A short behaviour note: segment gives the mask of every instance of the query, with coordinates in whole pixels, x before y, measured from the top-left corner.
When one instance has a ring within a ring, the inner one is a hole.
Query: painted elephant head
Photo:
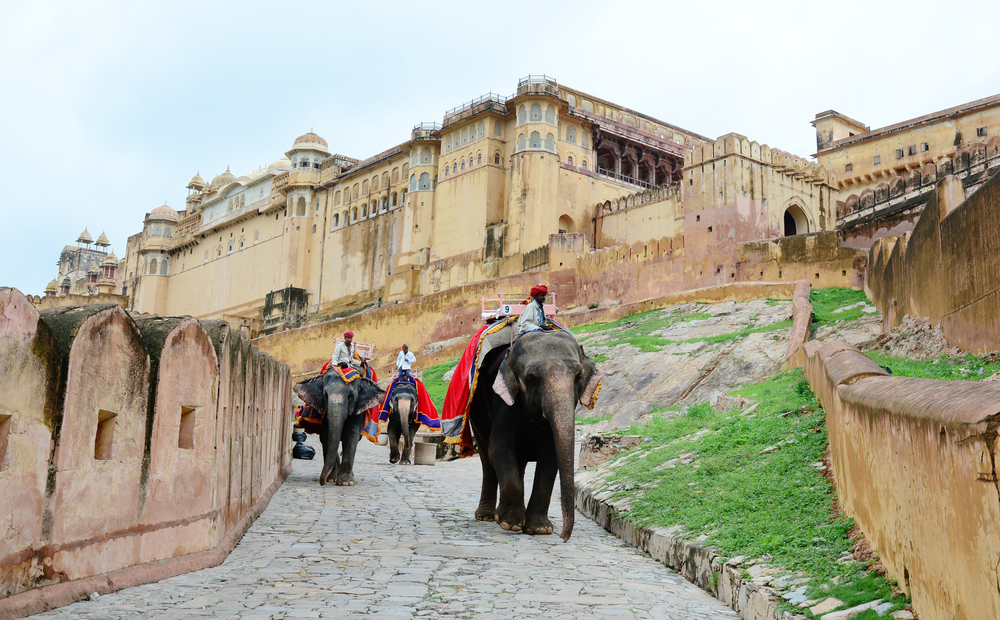
[[[354,485],[353,462],[366,410],[381,403],[383,392],[374,381],[361,376],[346,384],[337,371],[331,371],[294,385],[294,392],[307,404],[320,411],[326,411],[320,436],[324,451],[324,465],[319,479],[320,485],[324,485],[332,473],[338,485]],[[343,455],[338,460],[338,449],[343,444]]]
[[[414,441],[414,437],[420,425],[412,419],[418,403],[418,395],[416,386],[410,383],[400,383],[396,385],[390,398],[391,412],[387,429],[390,451],[389,463],[396,463],[409,464]]]
[[[525,414],[538,425],[548,427],[552,432],[558,464],[563,522],[562,538],[567,542],[572,532],[575,502],[574,473],[575,412],[578,403],[591,407],[600,383],[600,372],[572,335],[564,332],[529,332],[517,340],[500,366],[492,388],[509,407],[523,407]]]

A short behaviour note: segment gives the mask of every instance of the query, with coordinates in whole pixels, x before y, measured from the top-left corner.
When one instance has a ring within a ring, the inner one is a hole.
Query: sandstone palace
[[[59,277],[50,284],[40,304],[80,303],[80,292],[104,299],[117,294],[120,304],[140,313],[185,314],[226,321],[252,334],[390,304],[465,285],[532,271],[564,293],[556,301],[565,309],[617,299],[634,299],[736,281],[806,278],[820,285],[862,285],[866,249],[878,238],[911,230],[939,172],[960,175],[970,192],[999,153],[1000,95],[876,130],[832,110],[815,115],[817,150],[814,161],[731,134],[713,139],[573,89],[543,75],[521,78],[511,96],[487,94],[446,112],[440,122],[417,123],[405,140],[363,160],[333,152],[326,139],[310,132],[295,139],[287,153],[264,169],[191,178],[184,207],[159,206],[146,213],[141,232],[130,237],[122,260],[105,255],[106,237],[93,249],[88,231],[61,256]],[[611,267],[624,262],[640,265],[632,270]]]

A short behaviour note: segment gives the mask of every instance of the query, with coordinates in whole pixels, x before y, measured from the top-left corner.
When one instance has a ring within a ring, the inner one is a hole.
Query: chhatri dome
[[[79,236],[77,240],[78,243],[84,243],[89,244],[93,242],[93,239],[87,229],[86,227],[83,232]]]
[[[203,179],[200,175],[200,173],[196,173],[196,175],[194,175],[189,183],[189,186],[194,185],[204,185],[205,183]]]
[[[290,160],[286,156],[268,165],[267,170],[275,174],[285,171],[289,171],[291,168],[291,164]]]
[[[106,266],[111,265],[117,266],[119,260],[112,250],[106,257],[102,263],[102,266]]]
[[[110,246],[110,241],[106,236],[104,232],[102,232],[94,244],[100,247],[105,247]]]
[[[216,190],[235,181],[237,179],[231,174],[228,165],[226,171],[213,179],[210,185],[210,190]]]
[[[328,143],[320,136],[311,131],[297,138],[296,139],[293,144],[293,149],[297,147],[309,148],[312,145],[318,145],[322,147],[320,150],[328,151]]]
[[[166,219],[176,221],[179,217],[179,213],[166,204],[165,204],[153,209],[150,213],[149,219]]]

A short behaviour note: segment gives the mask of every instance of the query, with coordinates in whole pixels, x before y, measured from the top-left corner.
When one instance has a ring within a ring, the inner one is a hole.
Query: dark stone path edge
[[[607,502],[597,497],[598,490],[589,485],[587,475],[577,471],[575,502],[577,509],[600,526],[632,546],[645,552],[658,561],[675,570],[691,582],[705,590],[736,611],[743,620],[781,620],[802,619],[806,617],[778,610],[778,595],[772,590],[742,578],[743,571],[739,564],[729,561],[714,550],[671,534],[662,528],[638,526],[624,517]]]

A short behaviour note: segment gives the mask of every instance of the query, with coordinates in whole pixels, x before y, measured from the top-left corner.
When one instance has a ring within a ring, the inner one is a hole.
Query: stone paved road
[[[387,449],[363,441],[358,450],[357,487],[317,486],[320,461],[294,461],[295,470],[223,565],[100,597],[32,617],[41,618],[120,619],[237,618],[241,619],[344,618],[402,619],[423,618],[566,618],[702,620],[738,617],[729,608],[667,568],[616,539],[579,513],[569,544],[555,535],[536,537],[504,531],[495,524],[473,520],[481,476],[478,457],[439,463],[434,467],[389,465]],[[558,532],[561,526],[557,497],[553,498],[549,514]]]

